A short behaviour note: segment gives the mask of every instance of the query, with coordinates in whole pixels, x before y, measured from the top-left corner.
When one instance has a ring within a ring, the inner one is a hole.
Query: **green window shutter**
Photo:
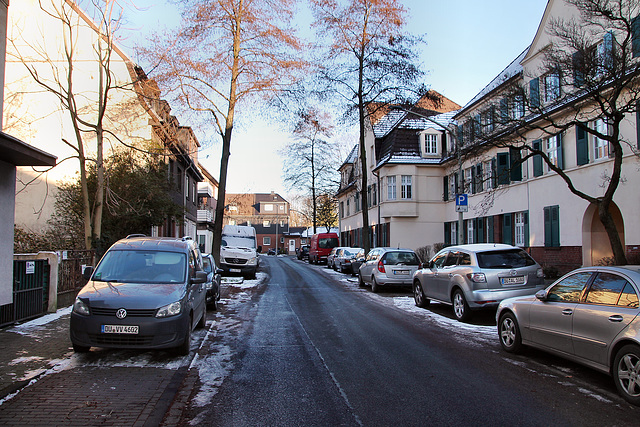
[[[512,228],[512,215],[513,214],[509,213],[503,215],[503,243],[511,245],[513,244],[513,240],[512,235],[513,237]]]
[[[509,180],[510,176],[509,171],[509,153],[497,153],[497,181],[498,185],[504,185],[509,184]]]
[[[530,104],[532,108],[539,108],[540,104],[539,78],[535,78],[535,79],[530,80],[529,84],[530,92]]]
[[[524,218],[524,241],[525,247],[530,247],[530,237],[529,226],[528,215],[528,211],[523,212]]]
[[[552,247],[560,247],[560,242],[559,219],[559,206],[552,206],[551,212],[552,232]]]
[[[589,156],[588,135],[584,127],[580,125],[576,125],[576,140],[577,162],[578,166],[584,165],[589,163]]]
[[[632,49],[633,57],[637,57],[640,56],[640,16],[636,16],[631,22],[632,42]]]
[[[475,237],[474,241],[477,243],[484,243],[484,218],[476,218],[475,220],[474,229]]]
[[[449,188],[449,178],[448,176],[444,176],[443,179],[443,199],[444,201],[448,201],[449,199],[449,193],[448,195]]]
[[[484,181],[483,168],[482,163],[478,164],[477,164],[475,169],[476,177],[477,184],[476,187],[477,192],[481,192],[484,191]]]
[[[452,175],[454,179],[454,189],[456,194],[451,196],[454,196],[460,193],[460,187],[459,176],[457,172]]]
[[[491,178],[490,187],[494,189],[498,187],[497,174],[497,160],[494,156],[491,161]]]
[[[494,243],[494,220],[493,216],[489,216],[491,217],[487,217],[487,233],[486,233],[488,237],[486,243]]]
[[[543,175],[543,157],[539,154],[534,154],[533,159],[533,173],[534,177],[538,177]],[[534,150],[541,151],[542,147],[542,141],[539,139],[532,142],[532,146]]]
[[[451,223],[447,222],[445,223],[444,224],[444,243],[447,245],[451,245]]]
[[[544,208],[544,223],[545,247],[560,247],[559,216],[559,206],[555,206],[549,206]]]
[[[471,167],[471,181],[469,186],[471,191],[471,194],[475,194],[477,193],[476,182],[476,171],[475,167]]]
[[[572,55],[573,70],[574,86],[577,87],[581,87],[584,83],[584,59],[583,52],[579,51]]]
[[[519,149],[513,148],[509,148],[510,168],[510,177],[511,181],[522,181],[522,173],[521,152]]]
[[[464,144],[464,133],[463,126],[461,125],[459,125],[456,127],[458,143],[459,146],[463,146]]]
[[[558,160],[558,165],[559,169],[564,170],[565,166],[564,156],[563,143],[563,137],[562,133],[561,133],[557,135],[558,137],[558,146],[557,150]]]

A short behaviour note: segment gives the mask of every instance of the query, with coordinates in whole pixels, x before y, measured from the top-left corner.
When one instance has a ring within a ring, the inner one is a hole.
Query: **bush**
[[[429,261],[431,257],[431,247],[432,246],[428,245],[426,246],[420,247],[416,249],[416,253],[418,257],[423,264]]]

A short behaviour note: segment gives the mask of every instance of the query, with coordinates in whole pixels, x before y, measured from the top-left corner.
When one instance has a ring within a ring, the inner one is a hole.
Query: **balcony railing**
[[[212,223],[213,221],[213,212],[210,210],[198,210],[197,213],[197,221],[200,223]]]

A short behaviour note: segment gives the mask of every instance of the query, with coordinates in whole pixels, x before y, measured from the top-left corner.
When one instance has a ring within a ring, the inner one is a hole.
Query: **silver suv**
[[[369,252],[359,268],[359,285],[364,286],[366,282],[371,285],[372,292],[376,293],[380,290],[380,286],[389,285],[402,285],[411,286],[414,273],[418,270],[420,263],[419,259],[414,251],[410,249],[405,249],[382,247],[373,249]]]
[[[541,267],[524,249],[504,244],[470,244],[449,247],[442,250],[435,255],[424,269],[417,271],[413,278],[413,290],[416,306],[426,307],[431,299],[453,305],[455,317],[460,321],[468,321],[472,315],[472,309],[495,308],[505,298],[534,294],[539,290],[544,288],[544,275]]]

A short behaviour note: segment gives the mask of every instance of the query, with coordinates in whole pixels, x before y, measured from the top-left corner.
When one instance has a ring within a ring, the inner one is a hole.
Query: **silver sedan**
[[[578,269],[564,276],[545,289],[532,296],[506,299],[500,303],[496,315],[501,346],[508,352],[518,352],[526,345],[542,349],[612,375],[619,393],[630,403],[640,406],[640,323],[639,315],[640,266],[619,267],[589,267]]]

